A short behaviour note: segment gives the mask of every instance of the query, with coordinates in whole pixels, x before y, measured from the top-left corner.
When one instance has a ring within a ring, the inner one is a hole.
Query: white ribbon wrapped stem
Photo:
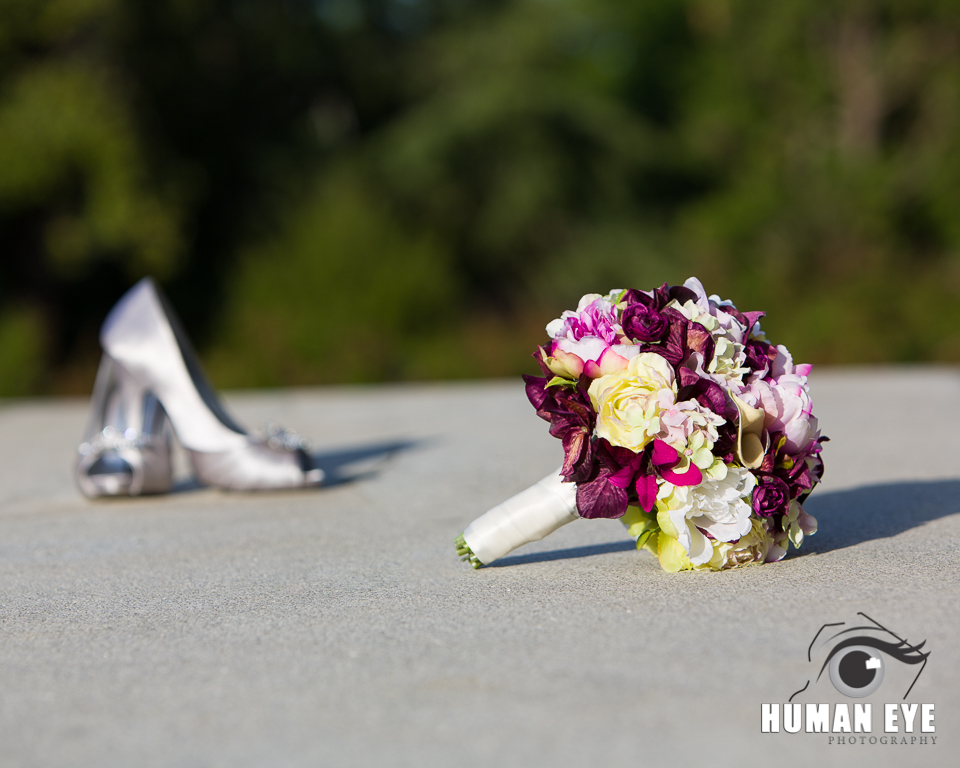
[[[566,524],[579,518],[576,506],[576,484],[563,482],[558,470],[544,478],[534,485],[493,508],[472,522],[463,533],[463,538],[477,559],[484,565],[488,564],[525,544],[539,540]]]

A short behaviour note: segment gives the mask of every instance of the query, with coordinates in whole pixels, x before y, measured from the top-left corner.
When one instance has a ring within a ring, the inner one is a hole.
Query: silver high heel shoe
[[[201,369],[184,332],[152,280],[146,277],[129,290],[108,314],[99,336],[105,359],[124,384],[119,391],[145,413],[153,399],[188,455],[197,479],[204,484],[232,490],[278,489],[320,485],[324,472],[314,465],[305,450],[306,444],[294,432],[275,429],[265,436],[250,435],[227,414]],[[138,451],[142,465],[156,460],[157,475],[163,473],[163,461],[144,450],[162,424],[145,422],[126,430],[136,444],[123,450]],[[91,421],[103,425],[100,452],[115,449],[106,443],[108,430],[113,441],[120,426],[104,422],[107,415],[114,417],[108,406],[99,406],[103,393],[95,390]],[[96,461],[85,464],[83,455],[77,467],[85,476],[80,485],[85,494]],[[96,493],[92,495],[126,494],[125,487],[144,493],[146,488],[117,482],[117,494]],[[95,450],[95,439],[86,441],[91,455]],[[169,478],[169,452],[165,469]]]
[[[111,496],[132,496],[170,491],[171,483],[171,449],[169,421],[157,398],[129,375],[108,356],[104,355],[98,370],[92,398],[92,405],[83,443],[78,447],[77,482],[82,492],[88,497]]]

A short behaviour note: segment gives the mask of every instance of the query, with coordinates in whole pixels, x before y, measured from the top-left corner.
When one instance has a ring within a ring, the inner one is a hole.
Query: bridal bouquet
[[[816,530],[816,521],[801,505],[822,477],[821,438],[808,390],[809,365],[796,365],[786,347],[768,342],[758,323],[764,312],[741,312],[730,302],[706,294],[700,282],[692,277],[682,286],[663,286],[653,291],[625,290],[583,296],[576,311],[567,311],[545,328],[552,340],[535,354],[544,376],[524,376],[527,396],[541,418],[550,423],[550,433],[562,441],[565,459],[559,471],[475,520],[457,541],[457,552],[477,568],[580,517],[621,519],[640,548],[656,553],[664,570],[723,569],[750,563],[776,561]]]

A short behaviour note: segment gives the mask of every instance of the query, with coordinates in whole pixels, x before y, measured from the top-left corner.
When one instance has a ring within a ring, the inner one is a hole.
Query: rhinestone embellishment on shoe
[[[281,449],[293,452],[297,450],[309,450],[311,446],[311,440],[302,437],[294,430],[284,428],[274,423],[269,423],[251,437],[257,442],[264,443],[273,449]]]
[[[140,449],[157,446],[159,441],[156,435],[145,434],[130,427],[123,432],[112,426],[107,426],[90,441],[81,443],[78,447],[78,453],[85,457],[91,454],[99,454],[105,451],[114,451]]]

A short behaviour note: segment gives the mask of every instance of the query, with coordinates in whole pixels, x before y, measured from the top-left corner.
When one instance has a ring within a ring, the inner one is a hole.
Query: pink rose
[[[807,389],[806,377],[793,373],[781,375],[777,380],[763,380],[753,383],[749,388],[757,407],[765,411],[764,428],[771,432],[782,432],[786,438],[786,449],[789,454],[794,455],[804,452],[819,435],[817,418],[812,415],[812,402]]]
[[[771,364],[768,376],[772,379],[778,379],[782,376],[788,374],[795,374],[806,379],[809,375],[812,369],[812,365],[808,364],[794,364],[792,356],[785,346],[781,345],[777,345],[776,349],[777,353]]]
[[[620,343],[621,328],[617,321],[615,306],[608,300],[598,294],[588,294],[580,300],[577,310],[564,312],[562,316],[547,325],[547,333],[553,339],[547,363],[556,374],[560,369],[579,375],[581,371],[591,378],[595,378],[624,369],[630,359],[636,356],[640,350],[639,346]]]

